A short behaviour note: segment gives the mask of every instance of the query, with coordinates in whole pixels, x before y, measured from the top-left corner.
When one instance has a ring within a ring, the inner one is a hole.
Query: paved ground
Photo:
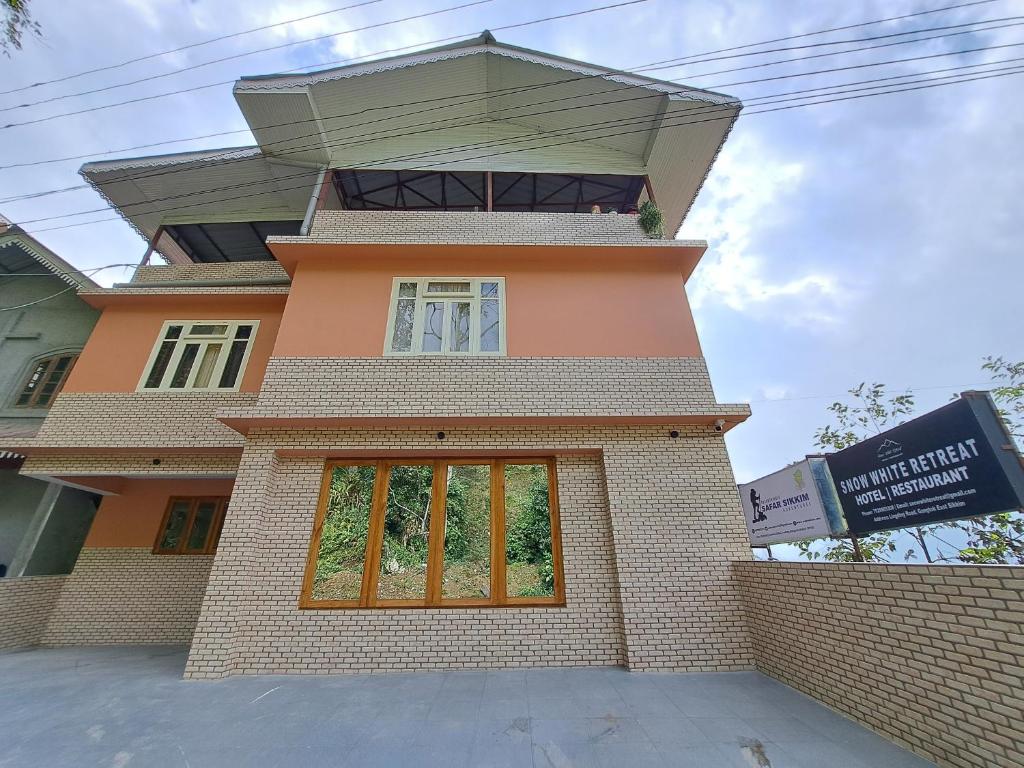
[[[384,676],[237,677],[215,682],[182,682],[185,653],[181,648],[92,648],[24,651],[0,655],[0,767],[159,766],[294,766],[537,767],[604,766],[623,768],[678,766],[717,768],[923,768],[930,765],[789,688],[757,673],[683,674],[637,674],[618,669],[591,669],[397,674]]]

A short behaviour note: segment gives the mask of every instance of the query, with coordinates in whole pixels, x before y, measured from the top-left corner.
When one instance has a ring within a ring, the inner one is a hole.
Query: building
[[[76,295],[76,289],[97,287],[92,280],[74,269],[44,245],[0,215],[0,576],[32,576],[70,573],[96,510],[94,494],[46,480],[18,475],[25,457],[12,448],[36,433],[55,397],[59,394],[82,349],[99,314]]]
[[[741,108],[734,98],[497,43],[488,33],[467,43],[315,73],[242,78],[233,93],[259,144],[250,147],[88,163],[82,174],[151,244],[132,282],[105,289],[85,285],[79,295],[102,315],[37,437],[23,441],[23,474],[104,494],[81,555],[38,633],[42,644],[192,643],[186,676],[544,665],[625,665],[638,670],[722,670],[751,668],[753,655],[731,562],[751,557],[722,433],[748,417],[748,407],[716,402],[684,289],[707,243],[673,239]],[[669,237],[648,236],[630,210],[656,202]]]

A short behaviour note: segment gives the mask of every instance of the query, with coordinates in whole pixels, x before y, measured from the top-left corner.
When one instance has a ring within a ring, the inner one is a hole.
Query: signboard
[[[812,465],[812,459],[806,459],[777,472],[750,483],[738,485],[751,544],[757,546],[789,542],[832,535],[832,530],[815,475],[826,476]]]
[[[1024,466],[989,395],[983,392],[966,392],[957,400],[934,411],[827,457],[828,465],[850,532],[858,535],[888,529],[920,525],[1020,509],[1024,504]]]

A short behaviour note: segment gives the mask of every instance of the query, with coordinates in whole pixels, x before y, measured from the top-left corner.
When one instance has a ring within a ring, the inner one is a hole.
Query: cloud
[[[681,237],[706,237],[710,244],[709,252],[689,285],[691,302],[696,311],[719,303],[732,310],[761,317],[776,316],[785,323],[833,323],[838,321],[837,311],[843,300],[836,276],[819,265],[798,275],[791,274],[793,262],[768,264],[760,244],[763,231],[784,224],[800,192],[808,170],[807,162],[781,158],[753,131],[735,135],[720,157],[701,194],[699,202],[684,224]]]

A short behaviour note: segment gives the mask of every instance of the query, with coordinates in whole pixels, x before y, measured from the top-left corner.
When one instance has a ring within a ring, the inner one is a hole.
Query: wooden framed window
[[[166,321],[138,386],[138,391],[157,390],[170,391],[193,390],[238,390],[260,321],[233,321],[202,320],[198,321]]]
[[[495,277],[487,278],[399,278],[394,279],[384,351],[386,355],[482,355],[500,356],[505,354],[505,295],[504,278]]]
[[[300,608],[378,608],[512,606],[563,606],[565,602],[555,460],[551,458],[409,459],[327,461],[325,468],[299,603]]]
[[[62,388],[78,357],[78,352],[54,355],[35,361],[25,380],[21,390],[15,402],[15,407],[24,408],[47,408]]]
[[[169,500],[153,551],[156,554],[211,554],[216,551],[229,498],[225,497],[173,497]]]

